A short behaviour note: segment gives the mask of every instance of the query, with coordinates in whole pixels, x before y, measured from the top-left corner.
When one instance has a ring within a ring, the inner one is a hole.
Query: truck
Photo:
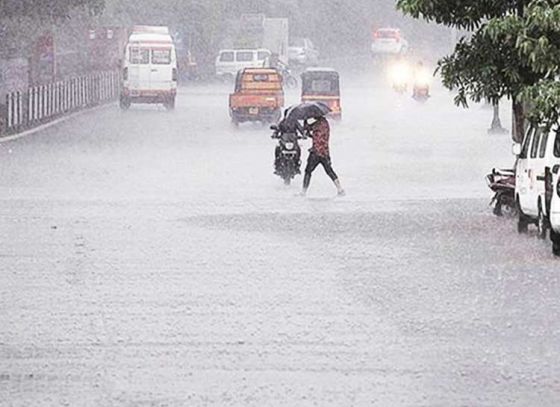
[[[284,102],[284,93],[281,75],[276,69],[266,68],[247,68],[240,71],[237,75],[234,92],[230,96],[229,104],[230,108],[230,114],[234,127],[244,122],[256,122],[269,123],[276,122],[280,119]]]
[[[269,18],[262,14],[244,14],[238,19],[229,21],[226,37],[222,47],[224,49],[267,49],[273,54],[277,55],[279,60],[287,65],[289,60],[289,20],[284,18]]]

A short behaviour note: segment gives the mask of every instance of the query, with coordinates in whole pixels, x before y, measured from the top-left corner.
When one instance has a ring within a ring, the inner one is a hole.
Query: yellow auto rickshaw
[[[302,102],[322,102],[329,106],[331,110],[329,116],[339,121],[342,117],[341,101],[340,92],[340,78],[338,72],[333,69],[327,68],[308,68],[302,75]]]

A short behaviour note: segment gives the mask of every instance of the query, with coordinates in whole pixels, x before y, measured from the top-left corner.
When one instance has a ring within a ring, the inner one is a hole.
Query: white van
[[[263,68],[268,66],[268,62],[272,54],[270,50],[266,49],[231,49],[220,51],[215,63],[216,73],[217,77],[224,80],[233,81],[239,71],[248,68]]]
[[[167,27],[143,27],[135,27],[126,46],[123,71],[123,85],[120,100],[121,108],[126,109],[133,103],[162,103],[169,109],[174,109],[177,90],[177,59],[175,45]]]
[[[550,237],[553,247],[553,254],[560,257],[560,165],[555,165],[552,170],[553,181],[550,186],[551,201],[550,218],[550,224],[551,228]],[[556,147],[558,155],[560,155],[560,142]]]
[[[514,144],[514,152],[518,157],[516,168],[516,198],[519,210],[518,231],[524,234],[528,229],[528,225],[532,223],[537,225],[539,238],[545,239],[548,230],[551,210],[551,198],[552,172],[560,162],[560,127],[554,127],[550,132],[540,127],[531,127],[528,131],[522,144]]]

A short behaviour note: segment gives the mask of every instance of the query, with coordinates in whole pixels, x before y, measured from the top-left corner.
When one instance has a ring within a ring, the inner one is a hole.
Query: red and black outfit
[[[308,160],[307,166],[305,171],[304,184],[303,186],[306,191],[310,184],[312,173],[319,165],[322,165],[326,173],[333,181],[337,181],[338,177],[332,167],[330,156],[329,144],[330,134],[330,126],[326,118],[322,117],[313,124],[310,129],[313,145]]]

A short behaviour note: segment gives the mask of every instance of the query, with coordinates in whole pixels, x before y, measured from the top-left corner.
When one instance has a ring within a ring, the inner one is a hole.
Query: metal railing
[[[0,135],[10,135],[42,125],[74,112],[117,100],[120,92],[120,74],[116,72],[102,72],[29,88],[25,91],[18,91],[7,94],[3,104],[0,100]]]

